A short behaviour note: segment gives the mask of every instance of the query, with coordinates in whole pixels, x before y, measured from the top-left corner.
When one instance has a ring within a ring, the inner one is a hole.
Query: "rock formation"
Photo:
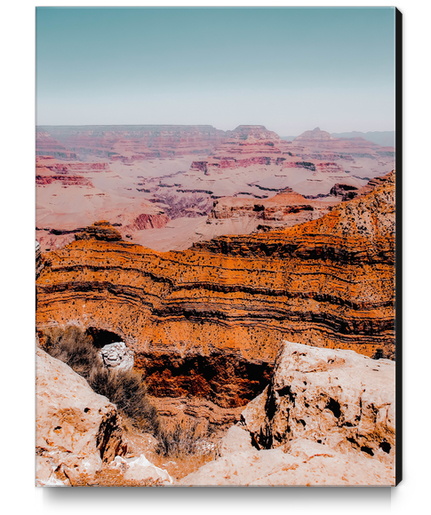
[[[358,188],[350,185],[337,183],[331,188],[330,193],[332,195],[337,196],[341,196],[343,201],[345,201],[350,200],[356,197],[357,195]]]
[[[394,151],[359,138],[349,140],[336,138],[321,130],[308,131],[291,142],[280,139],[278,135],[262,126],[242,125],[231,131],[220,131],[210,126],[129,126],[39,127],[37,132],[36,207],[37,236],[43,250],[53,250],[73,241],[64,231],[75,231],[102,219],[108,219],[118,226],[123,238],[157,250],[181,250],[206,237],[202,226],[214,203],[224,197],[268,199],[289,188],[310,199],[323,197],[325,201],[335,201],[329,192],[335,183],[361,189],[368,179],[388,173],[394,166]],[[210,237],[216,237],[223,228],[226,234],[237,234],[234,224],[221,224]],[[149,229],[163,229],[163,234],[144,234]],[[181,219],[178,223],[164,230],[168,220]],[[249,233],[254,224],[247,224],[244,232]],[[195,222],[181,221],[186,218],[198,218]],[[190,223],[197,228],[194,232],[189,230]]]
[[[332,137],[330,133],[322,130],[318,127],[313,130],[308,130],[303,133],[299,136],[294,139],[295,142],[300,142],[307,141],[305,142],[314,141],[324,141],[326,142],[330,140],[334,140],[337,138]]]
[[[57,140],[51,136],[49,132],[38,129],[36,133],[36,156],[48,156],[63,159],[76,159],[76,154],[68,149]]]
[[[75,240],[89,240],[94,239],[98,240],[111,242],[123,240],[122,239],[121,235],[117,229],[115,228],[107,221],[102,220],[97,222],[75,235]]]
[[[100,358],[105,367],[112,370],[119,371],[117,370],[127,371],[132,370],[134,363],[134,356],[133,352],[128,349],[124,342],[115,342],[104,346],[99,352]]]
[[[150,394],[157,396],[182,397],[189,395],[204,398],[222,407],[229,408],[243,405],[260,393],[268,383],[274,360],[283,339],[329,348],[351,349],[368,356],[395,357],[394,327],[395,172],[368,194],[337,206],[322,218],[283,230],[247,236],[225,237],[197,244],[191,249],[181,252],[159,253],[127,242],[98,239],[79,239],[62,249],[44,255],[44,268],[37,281],[38,302],[37,325],[39,330],[52,324],[67,325],[73,320],[85,328],[95,327],[115,333],[135,354],[135,367],[145,371]]]
[[[41,252],[40,245],[38,241],[36,241],[35,244],[35,272],[36,280],[38,277],[43,267],[42,255]]]
[[[38,348],[36,354],[36,486],[138,486],[172,484],[172,479],[166,471],[155,466],[142,454],[135,455],[133,439],[124,430],[122,421],[115,406],[104,397],[95,393],[85,380],[64,363],[46,354],[42,349]],[[142,442],[137,447],[138,453],[142,448]],[[141,435],[139,440],[146,440],[145,435]]]
[[[376,143],[384,147],[395,147],[395,131],[369,131],[365,133],[358,131],[352,131],[354,132],[338,133],[332,133],[331,135],[336,138],[363,138],[371,142]]]
[[[285,342],[276,361],[274,372],[269,385],[262,394],[252,401],[242,413],[242,419],[244,426],[250,434],[253,443],[258,449],[273,448],[304,438],[340,451],[359,450],[368,455],[393,460],[395,445],[395,363],[386,359],[374,360],[351,351],[327,349],[322,349],[295,343]]]
[[[304,439],[295,440],[289,447],[258,451],[252,446],[248,432],[234,425],[222,440],[222,455],[179,481],[180,486],[394,486],[395,482],[394,468],[390,464],[367,457],[362,453],[353,451],[347,452],[337,451],[324,444],[320,444]]]
[[[191,212],[187,206],[187,216],[196,216],[210,212],[210,199],[217,200],[222,197],[232,197],[269,198],[289,187],[309,198],[328,197],[331,187],[338,182],[360,189],[368,178],[391,171],[394,165],[393,156],[381,155],[379,146],[365,140],[345,142],[317,129],[310,131],[290,142],[280,139],[278,135],[262,126],[240,126],[228,133],[205,159],[194,160],[188,171],[165,176],[161,184],[151,180],[147,182],[148,192],[154,194],[154,201],[169,205],[171,209],[168,213],[171,219],[183,216],[187,196],[191,194],[200,194],[199,209]]]
[[[220,445],[221,457],[181,480],[182,485],[240,485],[331,486],[354,485],[370,486],[395,484],[395,363],[388,360],[373,360],[351,351],[320,349],[300,344],[285,342],[276,362],[270,384],[261,395],[249,403],[242,414],[240,423],[230,428]]]
[[[196,151],[208,153],[219,141],[225,137],[225,133],[210,126],[158,125],[140,125],[126,126],[117,125],[115,126],[48,126],[38,127],[37,136],[37,150],[41,153],[58,157],[64,148],[68,149],[81,159],[92,157],[109,158],[127,163],[161,157],[169,157],[196,153]]]
[[[227,221],[236,222],[239,226],[233,231],[226,228],[220,234],[245,234],[250,233],[254,230],[265,230],[288,227],[319,218],[330,211],[332,206],[337,204],[336,200],[332,203],[327,201],[308,200],[304,197],[287,187],[284,191],[269,199],[261,199],[230,197],[225,197],[215,201],[207,222],[210,225],[227,225]],[[253,229],[247,226],[253,224]]]
[[[219,443],[219,457],[178,481],[174,481],[167,471],[154,465],[142,452],[142,445],[148,449],[155,445],[142,435],[126,436],[115,408],[107,399],[94,393],[83,378],[74,373],[68,366],[37,349],[36,485],[41,486],[147,486],[177,484],[184,486],[226,485],[249,486],[384,486],[395,485],[395,426],[395,363],[386,359],[374,360],[350,351],[324,349],[283,341],[268,388],[243,409],[240,422],[230,428]]]
[[[64,186],[69,186],[74,185],[94,187],[90,180],[84,177],[80,176],[51,175],[47,176],[41,175],[36,175],[36,185],[41,186],[47,185],[53,183],[54,181],[58,181]]]
[[[126,450],[120,418],[114,405],[105,398],[93,392],[86,381],[70,369],[67,365],[45,353],[42,349],[38,348],[36,355],[36,445],[37,465],[36,478],[39,485],[43,485],[58,469],[80,475],[93,474],[102,467],[103,463],[111,462],[116,456],[125,454]]]
[[[73,241],[74,235],[85,227],[101,219],[108,218],[116,225],[123,238],[131,239],[142,230],[163,227],[169,219],[161,208],[148,201],[122,195],[106,186],[114,180],[113,173],[106,162],[81,162],[59,161],[50,156],[39,156],[36,161],[36,189],[37,195],[36,216],[36,236],[43,250],[53,250]]]

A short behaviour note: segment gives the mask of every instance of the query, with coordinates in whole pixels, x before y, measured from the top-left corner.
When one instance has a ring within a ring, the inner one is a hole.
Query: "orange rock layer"
[[[78,240],[59,250],[44,255],[44,267],[37,281],[37,328],[41,329],[52,324],[66,325],[72,323],[117,333],[135,352],[135,366],[145,370],[150,393],[160,396],[180,396],[186,394],[205,398],[223,407],[243,405],[261,391],[266,384],[282,340],[333,348],[352,349],[366,355],[394,356],[394,326],[395,176],[393,172],[370,193],[338,206],[322,218],[283,230],[249,236],[225,237],[197,244],[187,251],[159,253],[124,241]]]

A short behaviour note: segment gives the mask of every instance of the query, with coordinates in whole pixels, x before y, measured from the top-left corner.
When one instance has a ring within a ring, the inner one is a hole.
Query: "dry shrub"
[[[159,442],[156,451],[160,456],[176,458],[197,455],[203,456],[209,454],[213,451],[213,444],[209,441],[210,432],[208,428],[204,428],[197,422],[193,422],[189,419],[182,419],[169,426],[161,427],[159,432],[156,436]]]
[[[166,469],[170,475],[178,480],[196,471],[210,461],[214,460],[218,455],[218,447],[212,437],[212,431],[208,425],[203,425],[188,418],[184,418],[179,421],[165,423],[157,437],[159,443],[156,447],[153,462],[158,466]]]
[[[43,336],[47,352],[52,356],[64,362],[76,372],[87,380],[91,388],[97,393],[106,397],[116,406],[123,416],[127,417],[135,427],[142,431],[147,431],[156,435],[159,431],[159,422],[156,410],[147,399],[147,391],[142,373],[135,371],[111,371],[104,367],[98,355],[98,351],[93,345],[92,337],[88,335],[78,327],[70,326],[65,329],[55,328],[46,330]]]
[[[156,409],[151,405],[146,396],[147,390],[142,373],[135,371],[110,371],[105,368],[96,368],[89,377],[89,383],[93,390],[109,399],[112,403],[116,404],[120,412],[124,415],[129,418],[133,426],[144,432],[149,432],[154,435],[158,434],[160,425]]]
[[[100,366],[97,349],[92,345],[92,338],[78,327],[70,326],[65,329],[55,328],[48,329],[44,333],[45,348],[51,356],[64,362],[80,375],[88,381],[93,370],[98,365]]]
[[[65,329],[53,328],[45,331],[41,338],[44,347],[50,355],[66,363],[77,373],[86,379],[91,387],[95,392],[108,398],[133,427],[142,432],[149,432],[159,441],[155,450],[159,458],[171,458],[176,460],[170,469],[176,477],[182,477],[195,470],[215,457],[216,451],[213,443],[210,439],[211,431],[208,427],[186,418],[170,424],[165,422],[161,426],[157,411],[147,399],[147,390],[144,380],[143,374],[137,371],[110,371],[104,367],[98,355],[98,351],[93,345],[93,338],[78,327],[70,326]]]

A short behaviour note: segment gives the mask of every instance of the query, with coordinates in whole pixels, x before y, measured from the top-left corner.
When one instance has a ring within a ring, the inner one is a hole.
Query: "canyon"
[[[188,419],[207,424],[221,449],[219,457],[177,484],[306,484],[309,478],[317,484],[393,484],[394,426],[393,400],[396,351],[395,332],[395,148],[385,147],[360,137],[340,138],[316,128],[288,141],[261,125],[244,125],[226,132],[210,126],[119,126],[41,127],[37,128],[36,183],[36,321],[38,370],[46,385],[37,384],[42,404],[50,372],[69,377],[67,369],[45,354],[48,331],[76,326],[88,335],[104,361],[117,364],[119,348],[128,368],[144,373],[148,398],[162,420],[169,421]],[[100,474],[128,484],[173,484],[170,475],[146,458],[151,446],[133,446],[114,406],[98,395],[90,401],[106,415],[92,418],[83,413],[67,418],[62,413],[79,412],[74,400],[51,385],[61,417],[69,424],[67,437],[57,429],[63,426],[41,408],[39,458],[40,484],[100,484]],[[75,423],[84,427],[88,418],[86,449],[82,453],[69,437]],[[106,461],[100,450],[99,441],[108,444]],[[78,379],[77,392],[90,399]],[[137,442],[150,436],[134,435]],[[231,466],[238,477],[228,475]],[[352,463],[358,471],[348,472]]]
[[[36,238],[44,251],[57,249],[72,241],[78,231],[99,220],[108,220],[117,226],[124,239],[159,251],[182,250],[191,247],[194,242],[205,241],[224,234],[249,234],[258,230],[254,216],[238,220],[236,208],[232,212],[232,220],[214,224],[214,206],[224,202],[224,198],[244,199],[245,211],[249,200],[268,200],[291,190],[310,200],[318,200],[330,207],[343,199],[331,190],[337,183],[349,188],[362,189],[370,179],[384,175],[394,168],[394,148],[381,146],[361,138],[336,138],[317,128],[289,141],[283,140],[275,133],[262,126],[240,126],[230,131],[222,131],[210,126],[103,126],[37,127],[36,150]],[[281,216],[278,226],[290,226],[294,218]],[[290,198],[284,197],[288,210]],[[299,216],[297,224],[307,219]],[[316,209],[313,218],[320,214]],[[235,200],[236,207],[242,202]]]
[[[395,257],[395,172],[391,172],[368,192],[340,204],[320,218],[284,229],[239,236],[224,236],[205,242],[195,243],[192,248],[182,251],[159,252],[122,240],[120,233],[105,220],[76,235],[75,241],[58,250],[42,254],[43,266],[37,280],[37,328],[42,338],[43,328],[75,324],[96,334],[114,334],[134,352],[136,368],[144,371],[150,394],[156,398],[166,398],[165,409],[179,409],[184,398],[202,399],[207,411],[220,412],[214,418],[214,424],[235,420],[238,415],[237,409],[261,393],[268,383],[282,340],[330,348],[349,349],[370,357],[395,358],[395,304],[394,263]]]

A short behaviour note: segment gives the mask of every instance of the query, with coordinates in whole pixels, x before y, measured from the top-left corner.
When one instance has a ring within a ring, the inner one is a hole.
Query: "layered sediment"
[[[286,188],[284,191],[269,199],[262,199],[231,197],[227,197],[214,201],[213,208],[208,216],[207,225],[225,225],[229,222],[242,222],[240,226],[244,228],[243,234],[252,232],[249,227],[252,223],[255,230],[267,230],[288,227],[318,218],[329,212],[333,205],[338,204],[337,199],[332,202],[326,201],[308,200],[303,196],[296,193],[290,188]],[[239,234],[239,232],[230,232],[226,230],[225,234]]]
[[[283,230],[248,236],[224,237],[197,244],[185,251],[160,253],[120,240],[90,238],[77,240],[60,250],[43,255],[44,267],[37,281],[38,300],[37,325],[39,330],[50,325],[78,324],[86,328],[97,327],[117,334],[135,353],[135,367],[145,371],[150,394],[177,397],[188,395],[200,397],[227,408],[243,405],[261,392],[268,382],[276,355],[283,339],[315,346],[354,350],[368,356],[395,357],[394,329],[395,173],[393,172],[368,194],[337,206],[322,218]]]
[[[192,154],[198,152],[209,152],[221,140],[225,137],[225,132],[208,125],[123,125],[108,126],[48,126],[38,127],[37,138],[37,146],[38,154],[51,155],[57,157],[66,157],[66,147],[69,151],[69,155],[83,159],[94,157],[108,158],[125,163],[157,158],[167,158],[175,156]]]
[[[90,180],[86,178],[81,176],[59,175],[52,175],[48,176],[40,175],[36,175],[36,186],[42,186],[46,185],[51,184],[56,181],[60,182],[62,185],[67,186],[74,185],[94,187]]]

